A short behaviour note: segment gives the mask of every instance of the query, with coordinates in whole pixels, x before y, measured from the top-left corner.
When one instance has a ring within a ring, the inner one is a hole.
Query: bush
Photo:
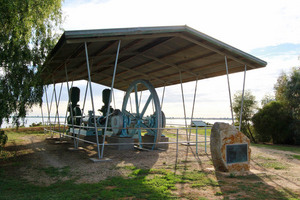
[[[252,118],[253,125],[255,129],[257,135],[257,139],[262,142],[268,142],[272,141],[275,144],[294,144],[293,135],[290,125],[292,121],[290,114],[286,110],[283,104],[277,101],[274,101],[267,104],[255,114]]]
[[[5,145],[8,139],[7,135],[5,134],[3,130],[0,130],[0,152]]]

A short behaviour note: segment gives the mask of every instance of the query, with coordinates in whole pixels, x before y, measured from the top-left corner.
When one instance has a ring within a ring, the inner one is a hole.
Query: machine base
[[[88,141],[96,143],[97,141],[96,140],[96,136],[94,135],[92,136],[84,136],[83,139]],[[103,141],[103,136],[99,135],[98,138],[99,145],[101,143],[102,145]],[[82,136],[79,137],[82,138]]]
[[[142,143],[149,143],[153,143],[154,139],[154,136],[146,135],[144,136],[142,136]],[[167,150],[169,145],[170,144],[157,144],[154,149],[163,149]],[[164,136],[161,136],[160,142],[169,142],[169,138]],[[153,145],[151,144],[144,144],[143,147],[143,148],[147,148],[151,149]]]
[[[114,145],[109,145],[108,147],[112,149],[119,150],[133,150],[134,148],[134,139],[132,138],[128,138],[113,136],[109,137],[107,137],[107,142],[108,144],[112,144],[115,143]],[[120,145],[116,144],[117,143],[121,144]]]

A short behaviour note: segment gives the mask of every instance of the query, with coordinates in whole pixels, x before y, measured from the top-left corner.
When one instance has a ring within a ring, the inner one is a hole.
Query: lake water
[[[167,118],[166,121],[167,126],[169,126],[180,127],[185,126],[185,121],[184,119],[172,118]],[[204,118],[202,119],[194,119],[194,121],[203,121],[210,124],[214,124],[216,122],[220,122],[231,123],[231,119],[225,118]],[[34,123],[36,124],[41,122],[43,121],[41,117],[26,117],[24,121],[24,126],[27,127],[28,127]],[[12,127],[12,121],[11,119],[9,123],[6,123],[6,121],[2,124],[2,128],[7,128]],[[60,119],[60,123],[64,123],[65,119],[66,118],[62,117]],[[191,121],[190,119],[187,119],[187,125],[189,125]],[[44,118],[44,122],[48,122],[48,118]],[[54,117],[50,119],[53,123],[55,119]],[[21,119],[20,121],[21,125],[23,125],[23,121]],[[56,121],[57,123],[57,118]]]

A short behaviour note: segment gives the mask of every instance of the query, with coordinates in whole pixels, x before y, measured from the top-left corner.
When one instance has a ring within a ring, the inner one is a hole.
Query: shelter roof
[[[67,68],[68,80],[88,80],[87,66],[85,50],[85,42],[87,43],[92,82],[98,83],[107,86],[111,86],[112,78],[118,43],[121,39],[121,44],[114,88],[122,90],[126,90],[131,82],[137,79],[144,79],[148,80],[156,87],[172,85],[182,82],[186,82],[219,76],[226,74],[225,61],[225,56],[227,57],[229,73],[244,71],[246,65],[248,70],[265,67],[267,63],[260,59],[231,46],[187,26],[168,26],[164,27],[147,27],[91,30],[65,31],[56,45],[49,55],[44,65],[43,78],[50,83],[57,83],[67,81],[65,67]]]

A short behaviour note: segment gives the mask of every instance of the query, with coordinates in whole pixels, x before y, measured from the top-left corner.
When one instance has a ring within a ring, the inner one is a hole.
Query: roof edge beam
[[[133,35],[125,36],[125,35],[109,37],[103,37],[97,36],[99,37],[81,38],[71,38],[67,39],[66,37],[66,43],[69,44],[87,42],[94,42],[109,41],[114,40],[119,41],[117,40],[138,39],[156,38],[161,37],[176,37],[181,35],[178,33],[161,33],[163,34],[158,34],[140,35]]]
[[[224,56],[226,56],[231,59],[243,65],[247,65],[249,67],[253,69],[258,68],[254,66],[253,65],[240,60],[240,59],[237,58],[233,56],[227,54],[215,48],[198,41],[194,39],[192,39],[186,36],[182,35],[180,37],[184,39],[194,43],[198,45],[206,48],[215,52]]]

